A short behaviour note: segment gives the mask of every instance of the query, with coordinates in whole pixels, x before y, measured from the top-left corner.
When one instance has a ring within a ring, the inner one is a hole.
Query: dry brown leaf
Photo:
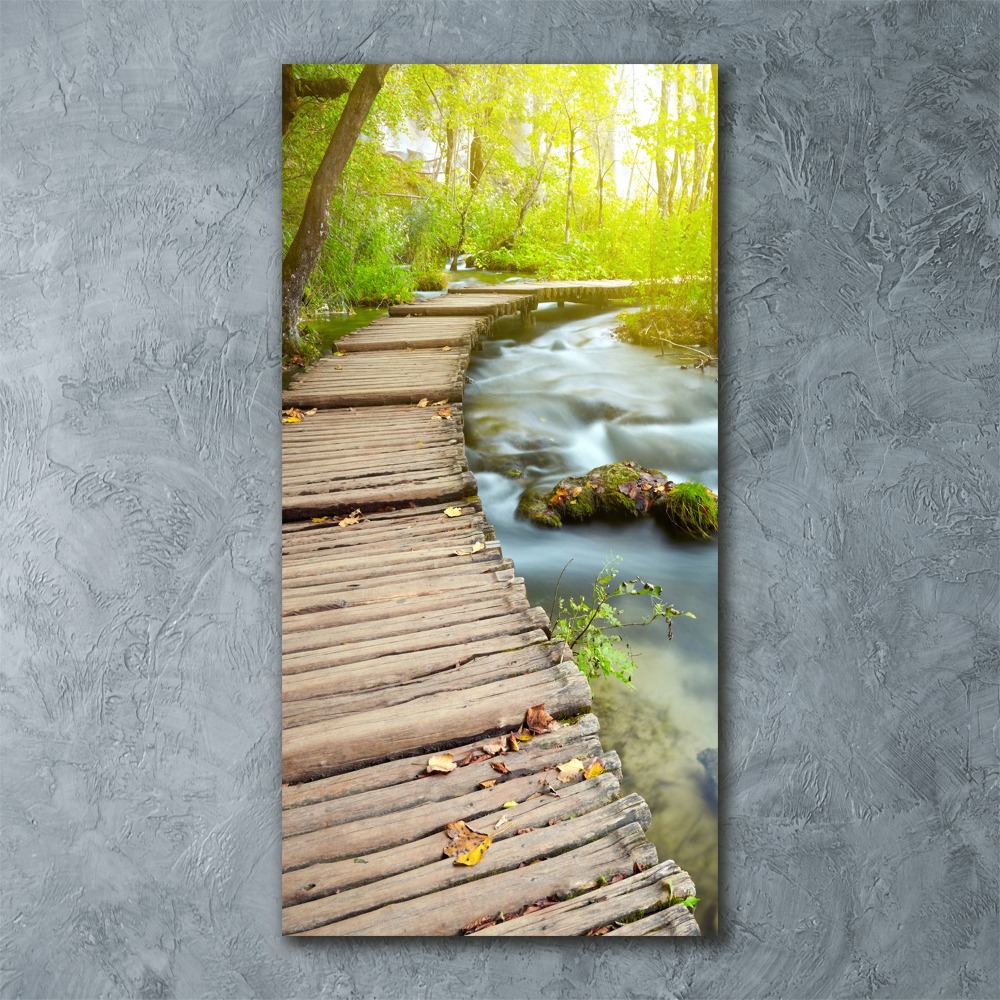
[[[301,422],[304,416],[304,414],[302,410],[295,408],[281,410],[281,423],[292,423]]]
[[[529,731],[535,734],[543,734],[558,727],[558,724],[549,713],[545,711],[544,704],[539,704],[528,709],[526,715],[526,725]]]
[[[510,774],[510,769],[501,761],[491,761],[490,764],[491,768],[502,774]]]
[[[613,928],[610,924],[587,931],[584,936],[601,936],[608,933]]]
[[[515,832],[515,835],[518,836],[534,832],[539,828],[536,827],[526,827],[522,828],[518,828]]]
[[[482,542],[478,542],[473,545],[471,549],[461,549],[455,550],[455,554],[462,556],[471,555],[483,550],[486,545]]]
[[[451,506],[445,509],[444,514],[448,517],[456,517],[461,515],[462,511],[460,507]]]
[[[453,760],[451,753],[445,753],[430,757],[425,768],[427,773],[448,773],[454,770],[458,766]]]
[[[426,407],[429,403],[429,398],[423,398],[415,405],[421,408]]]
[[[452,415],[452,409],[449,407],[444,407],[437,410],[438,415],[445,419],[449,419]]]
[[[599,775],[605,773],[605,769],[599,760],[598,761],[595,757],[586,768],[584,772],[584,779],[590,779]]]
[[[485,789],[494,787],[497,783],[497,779],[488,779],[480,782],[479,787]]]
[[[304,415],[307,416],[315,415],[318,411],[316,407],[312,408],[304,411]]]
[[[501,737],[482,745],[481,748],[484,752],[491,755],[503,754],[506,750],[505,738]]]
[[[444,847],[444,855],[451,857],[468,852],[476,847],[485,840],[488,839],[488,835],[480,833],[472,829],[463,821],[457,821],[447,824],[445,831],[451,842]]]
[[[574,758],[563,764],[556,765],[556,769],[559,773],[559,780],[565,782],[569,781],[584,772],[584,765],[579,759]]]
[[[519,752],[520,748],[516,735],[514,733],[510,733],[508,736],[509,745],[512,752]]]
[[[462,767],[466,766],[470,764],[474,761],[474,752],[470,751],[463,759],[459,761],[457,766]]]

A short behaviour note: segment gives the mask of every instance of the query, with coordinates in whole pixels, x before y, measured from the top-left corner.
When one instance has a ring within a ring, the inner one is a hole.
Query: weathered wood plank
[[[364,865],[352,858],[319,863],[282,873],[282,894],[285,905],[301,903],[359,885],[364,885],[437,860],[441,857],[441,835],[442,826],[413,841],[362,855]],[[618,799],[620,792],[617,776],[610,774],[606,777],[576,783],[561,791],[559,797],[548,795],[523,803],[517,823],[509,822],[497,831],[495,826],[502,818],[509,818],[507,810],[500,809],[469,820],[473,828],[480,827],[493,832],[496,840],[516,835],[517,830],[554,824],[585,814]]]
[[[282,808],[286,810],[330,799],[363,794],[379,788],[396,785],[410,780],[426,766],[427,753],[420,753],[415,756],[403,757],[357,770],[294,785],[285,785],[282,789]],[[563,725],[554,731],[536,736],[530,742],[536,750],[565,746],[569,743],[595,735],[599,730],[598,720],[591,712],[579,717],[575,722]],[[461,744],[451,750],[456,759],[461,759],[480,745],[482,739],[469,743]],[[516,731],[519,726],[489,734],[490,739]]]
[[[638,824],[629,824],[596,841],[525,868],[495,874],[491,877],[445,889],[425,897],[387,905],[374,912],[366,913],[304,932],[308,936],[372,934],[406,936],[457,934],[473,920],[503,912],[513,912],[541,898],[575,892],[591,887],[599,875],[656,855]]]
[[[700,931],[694,915],[685,905],[679,903],[643,918],[626,923],[607,932],[607,936],[660,936],[683,937],[700,937]]]
[[[689,875],[672,860],[667,860],[616,883],[599,888],[588,894],[561,902],[538,912],[519,917],[476,932],[477,936],[576,935],[621,921],[654,907],[666,905],[672,896],[683,898],[693,893],[694,887]]]
[[[327,775],[344,768],[413,751],[423,746],[469,740],[478,734],[513,726],[523,720],[527,707],[541,703],[557,718],[575,715],[590,708],[590,688],[577,666],[569,664],[535,675],[481,685],[470,691],[450,692],[418,698],[408,704],[406,713],[362,712],[338,719],[335,728],[322,719],[322,699],[285,703],[285,712],[295,711],[295,720],[320,718],[284,729],[282,745],[283,781],[295,781]],[[301,706],[310,706],[310,714]]]
[[[484,637],[475,639],[462,638],[456,631],[447,641],[428,649],[421,648],[401,653],[392,653],[366,658],[357,658],[328,667],[321,666],[283,674],[282,682],[283,700],[290,701],[323,696],[325,692],[340,694],[366,691],[420,679],[425,676],[457,669],[481,656],[500,653],[515,656],[520,650],[535,647],[546,648],[549,641],[546,633],[534,628],[519,632],[489,629]]]
[[[449,839],[442,833],[438,835],[439,860],[354,889],[343,890],[336,895],[286,908],[282,915],[283,934],[295,934],[394,904],[425,897],[433,906],[433,897],[443,891],[517,869],[519,865],[586,845],[630,825],[645,829],[649,821],[648,807],[637,795],[554,826],[536,829],[519,837],[496,837],[483,859],[474,869],[456,865],[453,859],[440,856]]]

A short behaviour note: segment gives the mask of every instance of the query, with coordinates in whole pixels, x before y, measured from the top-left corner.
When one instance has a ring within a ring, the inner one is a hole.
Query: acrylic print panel
[[[698,935],[717,930],[717,168],[715,67],[703,65],[296,65],[283,68],[283,733],[283,933],[301,935]]]

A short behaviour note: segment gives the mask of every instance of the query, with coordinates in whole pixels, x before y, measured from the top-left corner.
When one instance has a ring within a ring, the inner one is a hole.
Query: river
[[[601,722],[603,744],[622,757],[625,791],[637,791],[649,804],[654,818],[648,832],[662,859],[672,858],[692,874],[701,901],[696,912],[703,934],[715,934],[718,917],[718,809],[697,754],[718,745],[718,559],[717,542],[680,542],[648,519],[622,525],[592,523],[547,530],[514,517],[521,492],[610,462],[630,459],[665,472],[675,481],[696,480],[718,490],[718,386],[714,371],[682,370],[674,357],[614,339],[617,310],[599,311],[589,306],[540,306],[533,326],[508,318],[497,323],[481,350],[473,355],[465,397],[466,451],[486,513],[503,548],[525,580],[530,599],[549,611],[558,585],[560,596],[590,594],[595,575],[610,558],[620,558],[620,579],[638,578],[661,585],[666,601],[698,617],[675,620],[673,641],[667,641],[665,622],[623,631],[638,665],[632,690],[616,680],[594,682],[594,708]],[[631,622],[649,609],[639,597],[620,605]],[[460,273],[461,284],[498,280],[498,276]]]

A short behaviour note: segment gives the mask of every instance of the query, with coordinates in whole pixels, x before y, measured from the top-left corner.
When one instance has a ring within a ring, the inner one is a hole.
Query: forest
[[[416,292],[443,289],[460,264],[551,279],[619,278],[641,282],[644,311],[625,316],[621,335],[654,343],[668,331],[671,340],[707,344],[717,354],[715,68],[707,65],[427,65],[294,65],[283,69],[283,352],[285,365],[313,362],[319,351],[307,321],[310,316],[410,301]]]

